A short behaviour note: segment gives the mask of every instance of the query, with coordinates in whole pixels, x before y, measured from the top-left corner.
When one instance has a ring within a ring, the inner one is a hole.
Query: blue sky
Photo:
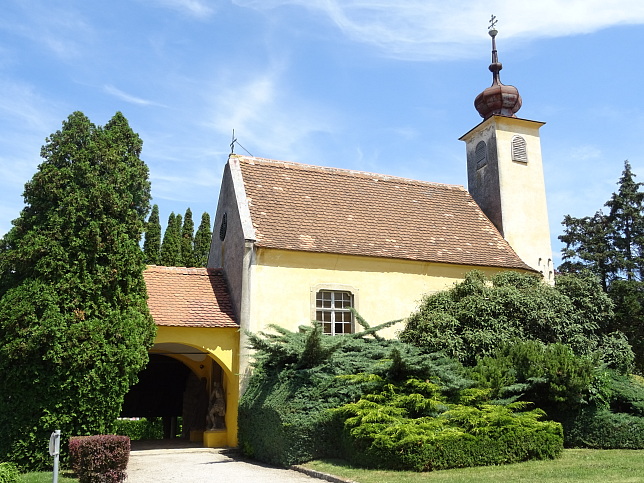
[[[481,121],[472,104],[476,95],[491,84],[488,21],[492,13],[499,17],[497,44],[503,68],[501,80],[518,88],[524,100],[519,117],[545,122],[541,136],[555,262],[559,261],[561,222],[564,215],[587,216],[599,209],[615,189],[626,158],[644,182],[644,104],[643,87],[644,3],[639,0],[444,1],[422,0],[112,0],[104,3],[81,0],[4,0],[0,24],[0,236],[7,231],[23,206],[22,189],[37,169],[41,144],[74,111],[81,110],[96,124],[104,125],[116,111],[122,111],[144,142],[142,157],[150,168],[153,202],[159,205],[164,223],[171,211],[182,214],[190,206],[197,221],[203,211],[214,213],[233,128],[240,144],[255,156],[368,171],[465,186],[465,145],[457,139]]]

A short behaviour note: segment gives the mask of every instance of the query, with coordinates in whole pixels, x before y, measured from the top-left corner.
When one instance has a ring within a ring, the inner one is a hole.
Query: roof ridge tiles
[[[358,177],[389,182],[398,182],[406,184],[423,185],[461,191],[467,191],[462,185],[434,182],[378,173],[327,166],[320,166],[290,161],[278,160],[266,158],[234,154],[230,156],[242,162],[245,161],[251,164],[260,164],[312,172],[327,173]]]
[[[173,273],[182,275],[217,276],[223,275],[223,268],[199,267],[179,267],[173,266],[151,265],[146,265],[146,272],[153,273]]]

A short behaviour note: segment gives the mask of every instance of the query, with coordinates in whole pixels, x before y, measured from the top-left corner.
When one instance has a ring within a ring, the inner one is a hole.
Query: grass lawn
[[[566,449],[560,459],[543,461],[531,461],[517,464],[445,470],[422,473],[398,471],[369,470],[351,466],[347,463],[339,460],[319,460],[310,462],[302,466],[361,483],[409,483],[432,482],[474,482],[478,483],[519,482],[550,482],[565,483],[569,482],[598,483],[616,482],[625,483],[644,482],[644,450],[608,450]]]
[[[51,483],[53,479],[53,471],[47,472],[33,472],[20,475],[19,483]],[[77,479],[66,476],[68,472],[63,471],[59,473],[58,483],[78,483]]]

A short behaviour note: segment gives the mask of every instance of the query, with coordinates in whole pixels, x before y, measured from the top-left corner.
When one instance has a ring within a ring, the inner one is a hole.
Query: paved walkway
[[[292,470],[278,468],[242,459],[235,450],[203,448],[186,442],[173,445],[174,447],[168,448],[159,443],[151,444],[133,442],[127,472],[127,483],[191,483],[214,481],[224,483],[320,483],[320,480]]]

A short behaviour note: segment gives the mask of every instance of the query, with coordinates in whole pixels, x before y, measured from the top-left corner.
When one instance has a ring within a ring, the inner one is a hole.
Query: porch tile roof
[[[232,305],[222,269],[148,266],[143,274],[148,294],[148,307],[157,326],[197,327],[240,327],[235,319]]]
[[[523,262],[484,214],[464,187],[335,168],[314,166],[233,154],[230,161],[239,165],[258,247],[393,258],[443,263],[533,270]]]

